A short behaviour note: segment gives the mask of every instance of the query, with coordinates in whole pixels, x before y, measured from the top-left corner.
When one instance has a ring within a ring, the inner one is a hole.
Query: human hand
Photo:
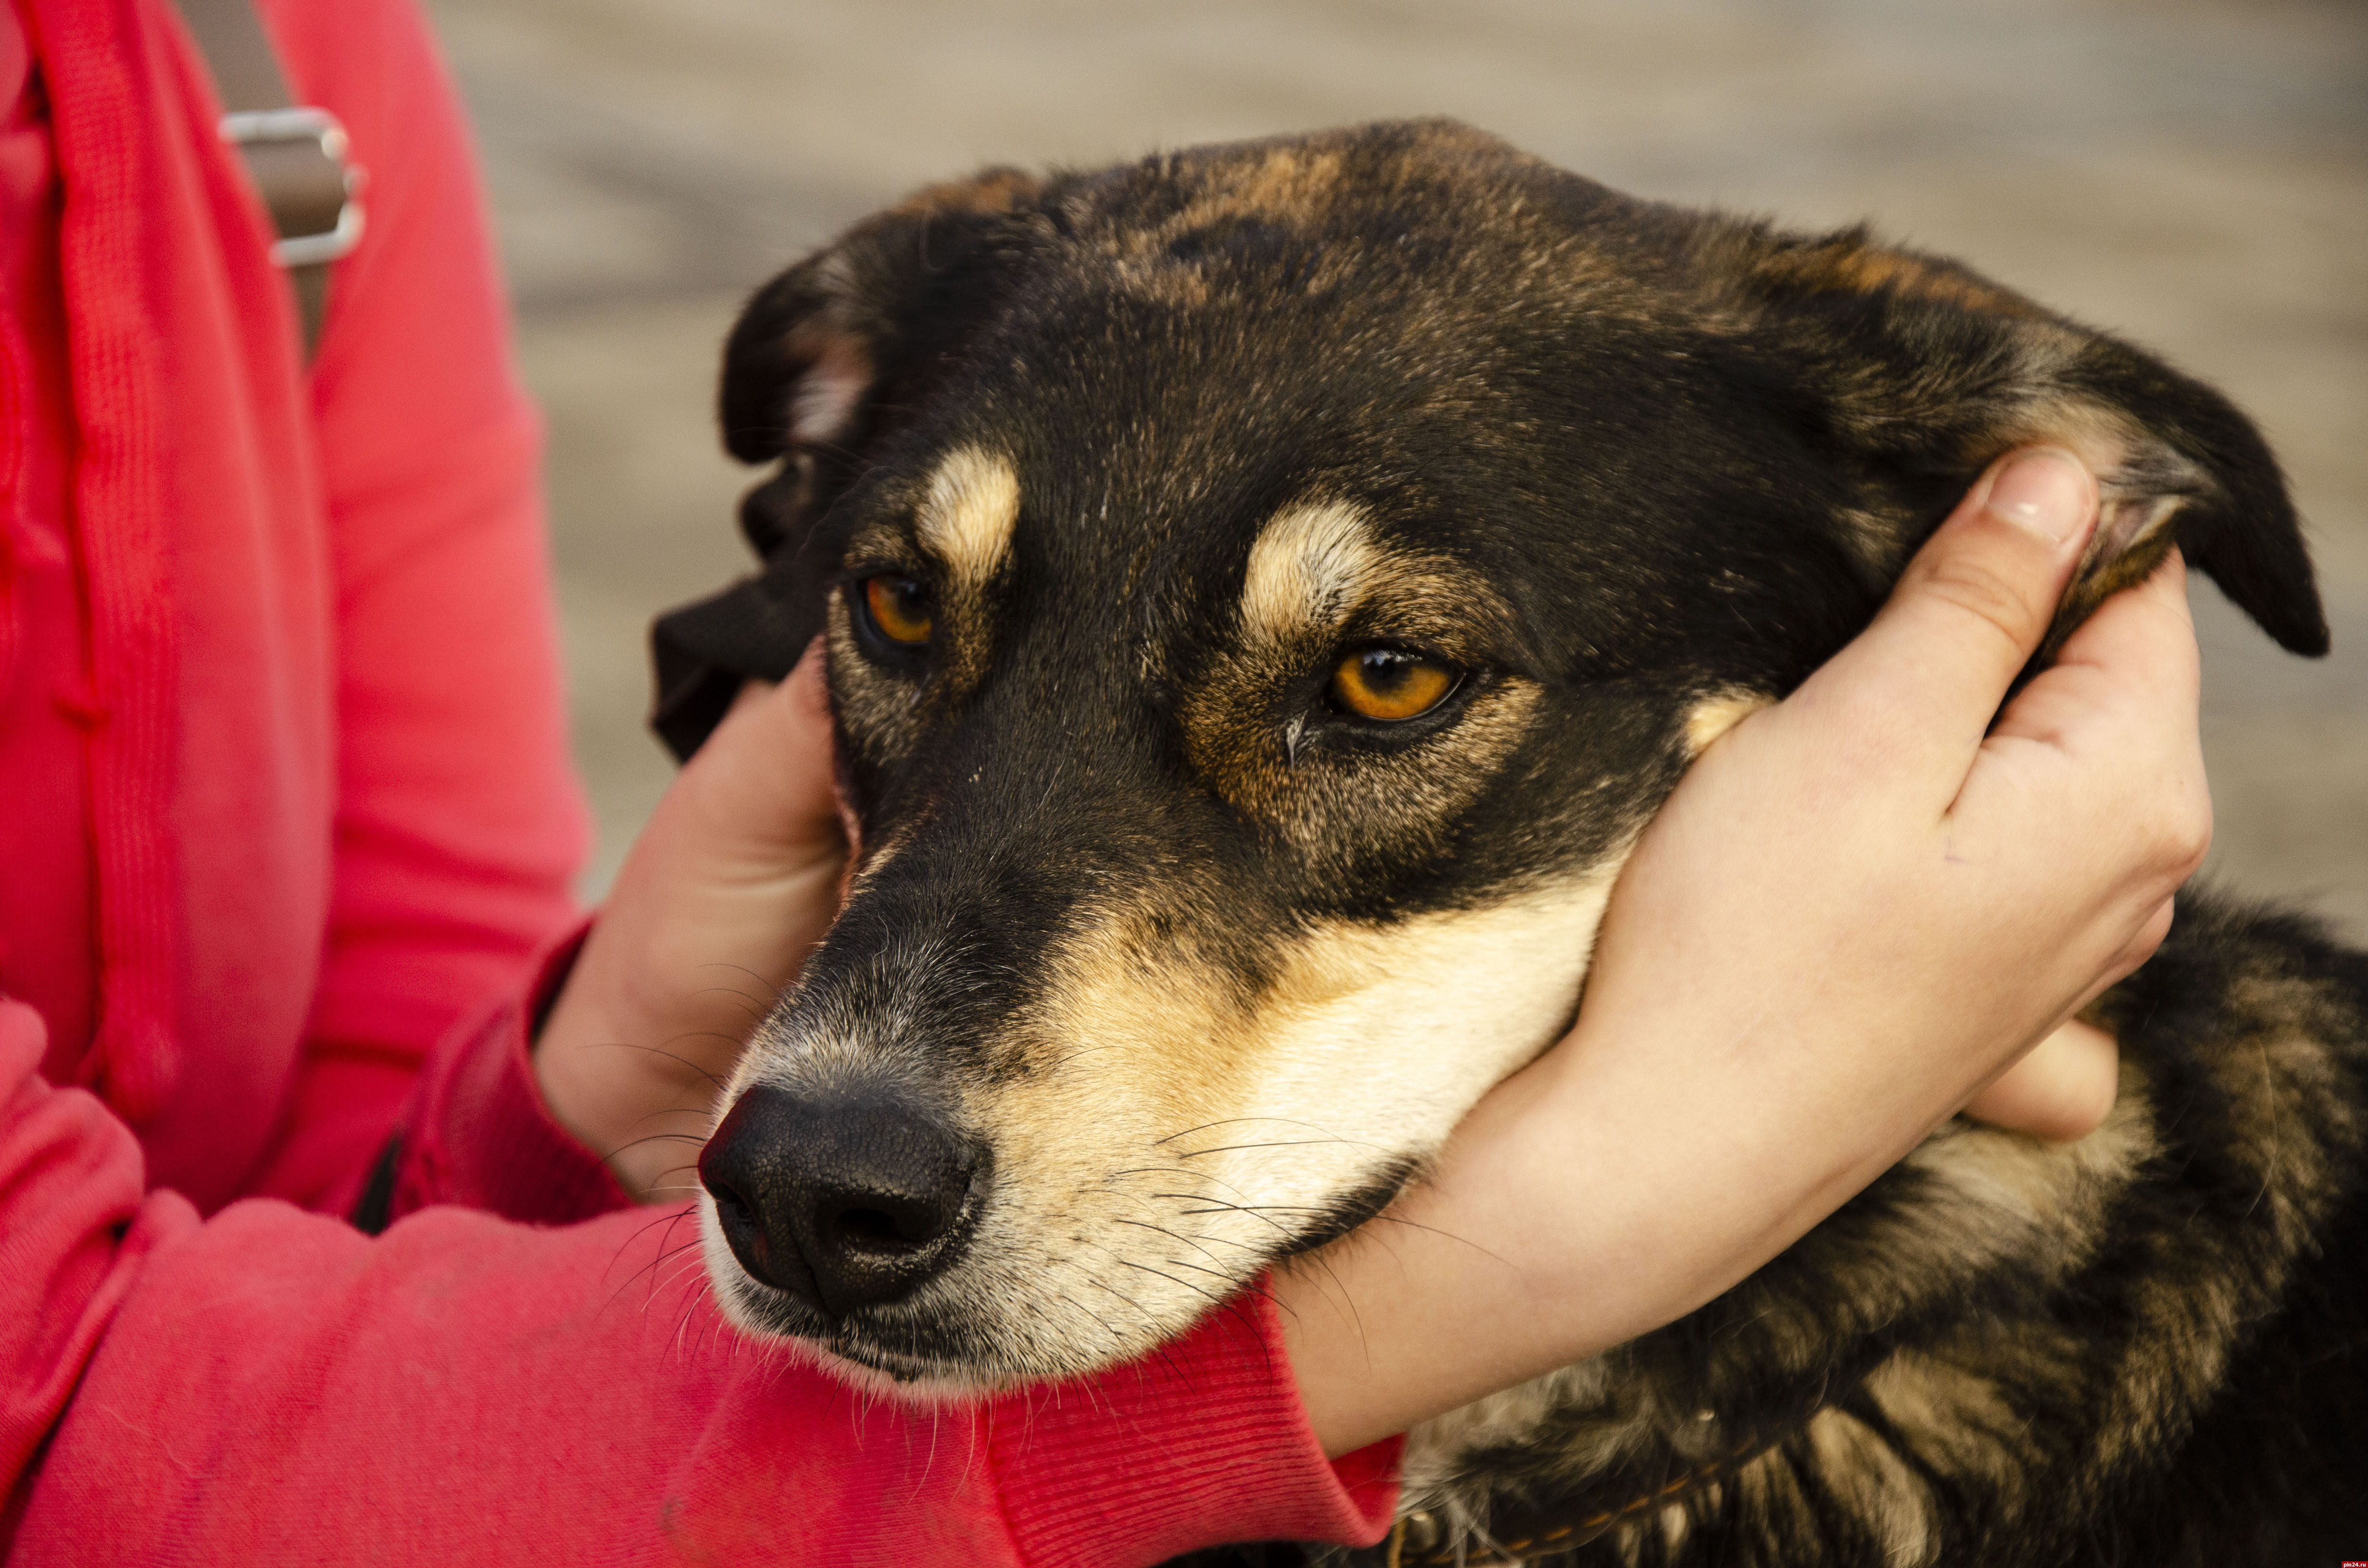
[[[538,1081],[553,1115],[580,1142],[602,1154],[629,1192],[648,1202],[690,1187],[666,1179],[690,1167],[708,1131],[715,1097],[751,1032],[836,915],[847,850],[833,792],[831,724],[817,645],[777,687],[753,682],[672,785],[635,844],[541,1034],[534,1059]]]
[[[1320,1439],[1336,1454],[1608,1347],[1693,1310],[1782,1251],[1988,1085],[1993,1113],[2019,1085],[2000,1075],[2040,1040],[2055,1039],[2020,1090],[2061,1070],[2074,1086],[2022,1123],[2082,1131],[2111,1104],[2095,1092],[2111,1042],[2057,1029],[2160,943],[2174,892],[2202,859],[2210,823],[2197,735],[2197,658],[2178,558],[2102,607],[1999,716],[1998,702],[2042,637],[2096,517],[2095,483],[2066,453],[2025,452],[2000,462],[1917,557],[1874,624],[1790,698],[1745,719],[1702,755],[1643,836],[1613,892],[1574,1033],[1481,1102],[1443,1150],[1434,1178],[1401,1199],[1384,1233],[1372,1225],[1275,1276],[1294,1372]]]

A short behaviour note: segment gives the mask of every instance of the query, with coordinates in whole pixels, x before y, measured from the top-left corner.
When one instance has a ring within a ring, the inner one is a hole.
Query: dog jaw
[[[712,1199],[700,1205],[703,1250],[725,1317],[746,1331],[800,1338],[821,1367],[860,1388],[923,1401],[980,1397],[1021,1381],[1076,1375],[1138,1356],[1176,1336],[1278,1257],[1322,1236],[1345,1200],[1413,1174],[1479,1096],[1554,1041],[1570,1017],[1617,860],[1562,884],[1531,889],[1483,909],[1416,916],[1386,926],[1337,922],[1299,937],[1258,1005],[1245,1008],[1212,971],[1170,960],[1147,983],[1142,965],[1155,952],[1137,922],[1121,918],[1051,954],[1052,991],[997,1048],[1015,1085],[1001,1091],[931,1078],[927,1092],[954,1096],[963,1126],[995,1149],[996,1184],[964,1257],[908,1301],[829,1324],[747,1276],[724,1243]],[[850,1073],[928,1075],[925,1053],[877,1049],[776,1017],[746,1052],[726,1103],[757,1081],[810,1091]]]

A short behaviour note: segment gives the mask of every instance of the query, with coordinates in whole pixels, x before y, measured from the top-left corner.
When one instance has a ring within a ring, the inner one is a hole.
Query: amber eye
[[[915,645],[928,642],[933,630],[933,607],[926,586],[914,578],[894,574],[879,574],[862,580],[865,607],[873,624],[883,637],[897,644]]]
[[[1456,676],[1448,667],[1397,649],[1372,648],[1349,654],[1335,669],[1330,687],[1332,699],[1344,710],[1372,721],[1395,722],[1415,718],[1437,706],[1455,687]]]

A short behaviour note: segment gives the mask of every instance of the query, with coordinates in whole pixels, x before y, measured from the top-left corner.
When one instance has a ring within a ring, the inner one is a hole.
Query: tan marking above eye
[[[1436,707],[1453,688],[1457,680],[1452,669],[1417,654],[1388,648],[1369,648],[1348,654],[1335,668],[1330,691],[1334,700],[1346,710],[1362,718],[1381,722],[1397,722],[1416,718]]]
[[[1294,506],[1281,513],[1267,525],[1252,546],[1238,611],[1246,634],[1273,644],[1331,630],[1346,609],[1369,594],[1387,558],[1376,542],[1363,512],[1345,503],[1323,502]]]
[[[929,481],[928,489],[915,519],[919,543],[943,564],[948,597],[958,599],[963,592],[984,591],[1010,551],[1020,505],[1019,477],[1009,461],[998,454],[965,445],[947,454]]]
[[[928,642],[933,631],[933,609],[927,587],[916,578],[883,573],[862,580],[865,606],[873,623],[883,637],[905,646]]]

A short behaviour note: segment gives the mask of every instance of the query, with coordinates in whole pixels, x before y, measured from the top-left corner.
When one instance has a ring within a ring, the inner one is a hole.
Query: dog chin
[[[867,1394],[929,1404],[976,1403],[1042,1377],[962,1363],[871,1343],[860,1331],[825,1328],[819,1315],[776,1290],[748,1277],[710,1220],[702,1237],[712,1298],[726,1321],[742,1333],[800,1355],[826,1374]]]
[[[882,1346],[847,1331],[818,1334],[791,1327],[772,1291],[742,1277],[720,1287],[714,1295],[725,1319],[743,1333],[792,1351],[829,1376],[867,1394],[927,1404],[973,1403],[993,1397],[1026,1381],[1020,1377]]]
[[[935,1362],[843,1342],[827,1345],[801,1337],[793,1341],[819,1369],[860,1392],[917,1404],[946,1405],[981,1403],[1019,1385],[1020,1380],[999,1378],[970,1369],[951,1369]]]

